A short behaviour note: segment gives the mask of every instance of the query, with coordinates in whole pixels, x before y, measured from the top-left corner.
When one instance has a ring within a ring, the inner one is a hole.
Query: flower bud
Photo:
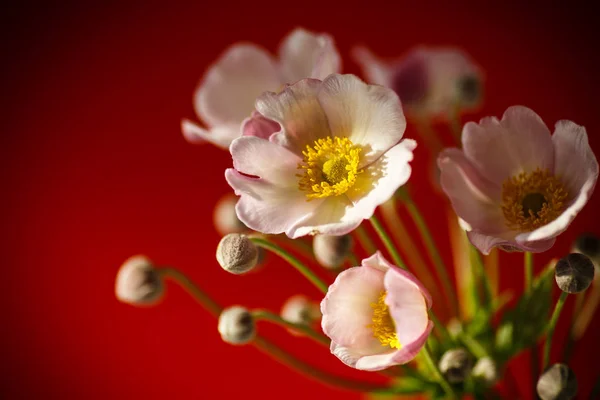
[[[447,329],[448,333],[453,337],[451,338],[456,338],[463,332],[463,328],[462,324],[459,319],[455,318],[451,318],[448,322],[447,325]]]
[[[461,104],[472,105],[478,103],[481,97],[481,83],[477,77],[472,75],[467,75],[458,80],[457,85],[459,99]]]
[[[144,256],[138,255],[130,258],[123,263],[117,274],[115,288],[115,294],[118,300],[122,302],[137,306],[154,304],[161,298],[164,292],[164,287],[163,282],[158,272],[150,260]]]
[[[312,301],[303,295],[296,295],[289,298],[284,304],[281,311],[281,317],[286,321],[297,324],[304,324],[308,325],[319,319],[321,315],[320,307],[318,303]]]
[[[215,206],[213,213],[213,222],[216,229],[221,235],[226,235],[230,233],[240,233],[249,229],[238,218],[235,208],[237,201],[237,197],[232,194],[227,194],[220,199]]]
[[[492,359],[488,357],[483,357],[477,361],[473,368],[472,375],[473,377],[482,381],[488,386],[494,385],[498,379],[498,371],[496,363]]]
[[[539,378],[536,389],[539,396],[542,400],[568,400],[573,398],[577,395],[578,385],[575,375],[571,369],[565,364],[557,363],[548,368]]]
[[[257,265],[259,253],[256,245],[244,234],[231,233],[222,238],[217,248],[216,257],[218,262],[224,270],[233,274],[242,274],[251,270]]]
[[[459,383],[464,381],[470,374],[473,366],[473,361],[470,355],[466,350],[458,348],[459,349],[453,349],[445,352],[439,362],[439,368],[442,373],[450,383]]]
[[[558,261],[555,267],[555,279],[557,284],[562,291],[569,293],[578,293],[586,290],[594,279],[594,266],[591,260],[586,256],[580,253],[571,253]]]
[[[233,306],[226,309],[220,314],[218,324],[218,330],[223,340],[227,343],[235,345],[242,345],[252,341],[256,333],[256,329],[255,322],[250,312],[242,306]]]
[[[348,255],[352,247],[352,240],[350,235],[335,236],[327,235],[316,235],[313,240],[313,249],[316,260],[323,266],[329,269],[335,269],[342,265],[342,264]]]
[[[578,237],[573,245],[573,252],[580,253],[585,255],[594,261],[600,259],[600,238],[593,234],[588,233],[582,235]]]

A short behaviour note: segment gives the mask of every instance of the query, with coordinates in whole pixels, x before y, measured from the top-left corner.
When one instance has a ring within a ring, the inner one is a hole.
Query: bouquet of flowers
[[[162,298],[165,278],[178,282],[218,319],[218,331],[225,342],[236,345],[253,344],[286,365],[328,385],[365,392],[371,396],[420,394],[435,398],[497,398],[508,395],[501,388],[507,362],[530,348],[535,362],[531,372],[540,399],[571,399],[577,394],[577,380],[567,363],[571,346],[583,335],[600,301],[600,286],[593,276],[600,263],[600,240],[586,233],[574,243],[572,253],[553,260],[537,277],[533,273],[534,253],[548,251],[591,197],[598,177],[598,163],[588,143],[585,127],[564,119],[556,123],[553,133],[534,111],[524,106],[509,107],[501,118],[489,117],[462,125],[460,114],[481,104],[484,85],[483,71],[460,49],[418,47],[396,60],[382,60],[365,48],[356,48],[352,54],[362,69],[366,82],[354,75],[341,74],[341,58],[331,37],[297,28],[282,41],[277,58],[252,43],[233,44],[207,71],[194,95],[194,105],[202,124],[183,119],[181,132],[190,143],[210,143],[231,153],[233,165],[223,173],[235,194],[226,195],[214,208],[215,226],[223,236],[215,253],[218,264],[231,274],[245,274],[270,261],[267,252],[281,258],[324,294],[319,300],[295,294],[282,306],[281,313],[235,306],[222,307],[176,268],[158,266],[145,256],[134,256],[124,263],[116,278],[116,298],[136,306],[154,304]],[[432,154],[431,180],[437,191],[439,207],[449,209],[448,230],[454,261],[455,282],[441,255],[420,209],[410,193],[421,183],[411,182],[411,161],[418,142],[422,142]],[[257,333],[258,320],[278,324],[321,345],[348,367],[388,376],[386,385],[342,378],[309,365]],[[498,268],[501,252],[523,252],[524,289],[513,303],[510,294],[498,292]],[[577,294],[576,308],[563,363],[550,363],[552,337],[568,294]],[[453,131],[456,147],[444,149],[431,121],[442,121]],[[420,134],[418,140],[403,138],[407,123],[415,124]],[[399,209],[411,217],[415,232],[408,231]],[[556,304],[552,304],[552,291],[556,284],[562,292]],[[427,251],[427,258],[417,250],[417,240]],[[542,355],[537,354],[537,343],[544,342]],[[330,282],[323,280],[324,271],[332,276]],[[357,258],[359,247],[366,258]]]

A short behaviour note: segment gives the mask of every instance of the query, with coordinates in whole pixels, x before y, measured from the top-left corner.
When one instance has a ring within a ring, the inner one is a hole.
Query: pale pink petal
[[[273,135],[270,140],[288,148],[298,154],[305,150],[308,144],[312,145],[317,139],[331,135],[326,116],[321,106],[317,100],[317,93],[321,86],[321,81],[313,79],[303,79],[292,86],[288,86],[278,94],[271,92],[263,93],[256,101],[256,110],[267,118],[278,122],[282,128],[280,132]]]
[[[391,352],[387,352],[383,354],[364,356],[356,360],[354,367],[359,370],[374,371],[382,370],[395,365],[406,364],[415,358],[425,344],[434,325],[431,321],[429,321],[424,331],[413,341],[407,344],[403,344],[401,349]],[[348,361],[353,361],[350,353]]]
[[[355,184],[346,194],[353,204],[352,208],[349,212],[349,216],[355,216],[356,218],[365,219],[372,217],[377,207],[391,198],[399,187],[407,182],[411,174],[411,168],[409,163],[413,158],[413,151],[416,146],[416,141],[409,139],[404,139],[398,144],[387,151],[377,160],[366,167],[357,177]]]
[[[264,91],[275,90],[281,85],[277,67],[273,59],[263,48],[250,44],[237,44],[230,47],[209,69],[201,82],[194,96],[194,107],[200,119],[212,126],[227,124],[239,124],[253,112],[255,99]]]
[[[329,197],[324,198],[319,206],[314,208],[311,213],[306,215],[303,219],[299,220],[285,232],[287,236],[294,239],[300,237],[310,234],[343,235],[348,233],[355,229],[359,226],[363,219],[347,211],[353,208],[347,197],[343,196]]]
[[[474,230],[466,233],[471,243],[484,254],[487,256],[494,247],[499,247],[506,251],[518,251],[541,252],[549,250],[555,244],[555,238],[545,240],[526,242],[521,243],[517,242],[515,237],[517,234],[516,232],[507,230],[506,232],[498,233],[491,236],[479,232]]]
[[[457,149],[446,149],[439,154],[438,165],[440,169],[440,182],[444,191],[449,198],[457,215],[473,229],[477,229],[491,233],[506,230],[505,220],[501,207],[501,188],[482,177],[461,151]]]
[[[352,56],[355,61],[361,68],[366,79],[370,83],[390,87],[392,86],[392,79],[394,70],[385,61],[381,60],[371,52],[368,48],[360,46],[352,50]]]
[[[283,79],[284,83],[292,83],[305,78],[310,78],[323,79],[329,74],[339,72],[341,62],[340,57],[333,43],[333,39],[329,35],[323,34],[315,34],[306,30],[301,28],[297,28],[288,35],[283,41],[279,50],[280,61]]]
[[[363,266],[377,269],[383,272],[387,272],[392,266],[383,256],[378,249],[374,254],[367,258],[362,260],[361,265]]]
[[[375,370],[380,370],[386,368],[386,367],[374,369],[358,368],[359,363],[364,363],[363,360],[377,358],[390,359],[395,352],[395,351],[388,347],[380,346],[380,352],[369,355],[365,355],[356,349],[343,346],[331,341],[330,348],[331,353],[337,357],[341,361],[348,366],[353,368],[372,371]],[[393,364],[388,364],[387,366],[395,365]]]
[[[189,142],[193,144],[198,144],[207,142],[215,145],[223,149],[228,149],[229,146],[234,139],[240,136],[240,129],[239,125],[226,125],[216,126],[208,130],[206,130],[190,120],[184,119],[181,123],[181,127],[184,138]]]
[[[251,229],[268,234],[277,234],[285,232],[298,220],[311,213],[314,208],[319,206],[320,201],[307,202],[305,196],[297,190],[281,187],[259,178],[253,178],[243,175],[231,167],[225,171],[225,177],[230,186],[234,189],[236,194],[241,196],[236,206],[236,212],[240,220]]]
[[[241,125],[241,131],[243,136],[255,136],[264,139],[268,139],[274,133],[279,131],[280,127],[278,123],[274,121],[270,120],[266,118],[256,111],[254,111],[251,116],[243,121]]]
[[[396,331],[398,339],[401,345],[409,344],[418,339],[427,328],[429,320],[427,302],[421,290],[422,285],[417,284],[416,278],[409,273],[396,268],[391,268],[385,273],[384,284],[387,294],[385,300],[392,318],[396,326]]]
[[[348,269],[339,274],[334,283],[330,286],[326,296],[321,302],[322,322],[323,331],[332,341],[339,345],[351,348],[359,354],[363,355],[376,353],[384,347],[373,335],[372,329],[367,327],[372,323],[373,310],[371,303],[376,303],[383,289],[384,271],[366,266],[361,266]]]
[[[518,106],[514,106],[507,109],[500,122],[495,118],[483,118],[479,125],[471,121],[465,125],[463,131],[463,145],[465,154],[479,172],[490,181],[499,185],[508,178],[524,171],[531,172],[538,168],[553,170],[554,166],[554,149],[549,130],[539,116],[529,108]]]
[[[233,141],[231,145],[230,150],[233,160],[233,165],[236,170],[245,174],[262,178],[264,181],[273,183],[280,187],[284,187],[296,192],[301,195],[298,189],[298,179],[296,175],[298,172],[298,164],[302,161],[299,157],[285,148],[269,141],[257,137],[249,136],[244,136]]]
[[[368,85],[353,75],[340,75],[334,74],[325,79],[318,94],[318,100],[324,110],[332,135],[339,137],[348,137],[354,144],[363,146],[360,168],[368,165],[374,161],[382,154],[400,141],[406,128],[406,122],[398,96],[391,89],[375,85]]]

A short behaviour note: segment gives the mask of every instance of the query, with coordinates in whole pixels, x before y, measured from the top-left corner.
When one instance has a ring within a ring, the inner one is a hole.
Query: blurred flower
[[[250,312],[242,306],[233,306],[228,308],[227,308],[220,314],[218,322],[218,330],[223,341],[230,344],[237,345],[242,345],[248,343],[253,340],[256,334],[256,329],[255,322]]]
[[[246,273],[255,268],[259,260],[259,252],[257,246],[244,234],[231,233],[223,237],[217,246],[216,257],[219,264],[226,271],[236,275]]]
[[[150,260],[146,256],[138,255],[130,258],[123,263],[117,274],[115,289],[115,294],[118,300],[129,304],[138,306],[143,305],[152,305],[162,298],[164,291],[164,286],[158,272]]]
[[[320,264],[326,268],[333,269],[340,267],[349,254],[352,247],[352,239],[350,235],[333,236],[329,235],[316,235],[313,239],[313,251],[316,259]]]
[[[321,303],[321,310],[323,314],[322,327],[325,334],[332,340],[331,352],[347,365],[360,370],[381,370],[391,366],[409,362],[416,356],[425,343],[433,326],[428,317],[428,310],[431,306],[431,298],[428,292],[413,275],[391,264],[378,253],[362,261],[362,266],[354,267],[340,273],[329,289],[325,298]]]
[[[220,198],[215,207],[213,213],[213,222],[217,231],[223,236],[232,233],[239,233],[249,230],[238,218],[235,210],[235,206],[237,202],[237,197],[231,193],[229,193]]]
[[[491,386],[495,384],[499,378],[499,374],[498,367],[496,363],[492,358],[488,357],[483,357],[478,360],[473,368],[472,375],[475,378],[481,381],[486,385]]]
[[[469,353],[463,349],[459,348],[457,349],[452,349],[445,352],[442,356],[439,362],[439,367],[440,371],[450,383],[459,383],[464,381],[470,374],[473,367],[473,360]]]
[[[440,154],[438,161],[441,171],[441,184],[468,233],[469,240],[486,255],[495,245],[508,250],[539,252],[547,250],[554,244],[556,236],[563,232],[587,202],[593,192],[598,176],[598,163],[589,145],[585,128],[567,120],[557,122],[553,136],[538,115],[526,107],[515,106],[508,109],[500,121],[494,117],[483,118],[479,124],[470,121],[464,126],[462,138],[464,150],[446,149]]]
[[[578,389],[578,385],[574,372],[565,364],[554,364],[541,375],[537,383],[537,392],[542,400],[568,400],[573,398],[576,396]]]
[[[319,304],[311,300],[307,297],[303,295],[296,295],[289,298],[284,304],[281,311],[281,317],[285,320],[292,323],[309,325],[321,318],[321,313]]]
[[[277,60],[264,49],[256,45],[248,43],[234,44],[208,69],[194,95],[194,107],[198,117],[207,127],[206,129],[187,119],[182,120],[182,131],[185,138],[192,143],[209,142],[224,149],[228,148],[232,140],[240,136],[240,127],[253,111],[255,99],[264,91],[277,90],[287,83],[292,83],[304,78],[324,79],[327,75],[340,71],[340,58],[332,38],[326,34],[317,34],[298,28],[285,37],[280,47]]]
[[[579,253],[571,253],[557,262],[555,268],[555,279],[557,284],[562,291],[569,293],[579,293],[585,291],[590,285],[594,279],[595,268],[591,260],[586,255]]]
[[[360,47],[354,50],[353,54],[356,61],[362,68],[367,81],[391,88],[398,94],[406,111],[407,115],[424,118],[441,117],[447,118],[450,114],[460,109],[470,109],[479,104],[482,93],[482,72],[461,49],[451,48],[436,48],[418,47],[409,52],[403,57],[399,59],[388,61],[381,60],[366,48]]]
[[[272,135],[268,141],[254,137],[242,137],[235,140],[230,147],[234,168],[226,170],[226,180],[241,197],[236,208],[239,218],[250,228],[263,233],[275,234],[284,232],[291,238],[312,234],[340,235],[350,232],[366,219],[372,216],[377,206],[392,197],[397,188],[407,181],[411,172],[409,164],[413,157],[412,151],[417,144],[412,140],[401,140],[405,129],[405,121],[399,101],[393,91],[384,87],[367,85],[354,76],[332,74],[323,81],[308,79],[297,82],[278,94],[270,92],[262,95],[257,99],[256,107],[261,114],[280,123],[281,131]]]

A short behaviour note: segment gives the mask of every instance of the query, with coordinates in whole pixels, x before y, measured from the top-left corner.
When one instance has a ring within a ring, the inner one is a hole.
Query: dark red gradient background
[[[179,266],[223,305],[240,304],[277,310],[288,295],[304,292],[319,300],[319,293],[287,266],[273,261],[260,273],[236,278],[220,270],[213,256],[219,238],[212,225],[212,207],[219,197],[229,191],[222,174],[230,164],[230,154],[209,146],[191,146],[183,140],[179,126],[181,117],[193,117],[192,92],[206,67],[232,42],[248,39],[274,51],[280,39],[296,25],[333,34],[344,57],[346,72],[359,72],[348,56],[352,45],[365,44],[381,55],[395,56],[419,43],[460,45],[486,70],[485,103],[481,112],[466,119],[501,114],[510,105],[523,104],[535,109],[551,127],[559,119],[570,119],[587,127],[593,148],[600,152],[598,97],[600,92],[597,24],[590,9],[504,2],[488,5],[447,2],[309,2],[196,1],[187,3],[134,1],[91,3],[22,3],[2,8],[0,156],[2,231],[1,398],[6,399],[179,399],[246,398],[281,399],[331,398],[358,399],[359,395],[324,387],[282,367],[252,347],[235,348],[220,341],[215,320],[175,285],[169,285],[166,300],[154,308],[140,309],[119,303],[114,296],[114,277],[121,262],[132,254],[145,253],[161,263]],[[436,224],[436,240],[449,260],[443,204],[426,183],[427,153],[423,146],[417,149],[413,182],[429,223]],[[287,336],[280,329],[261,325],[261,331],[300,356],[334,372],[359,379],[378,380],[371,375],[350,370],[325,351],[302,339]],[[599,324],[596,320],[575,354],[573,365],[581,384],[581,399],[586,398],[597,373]],[[591,231],[600,234],[598,193],[549,254],[537,256],[537,271],[548,257],[564,255],[578,232]],[[502,287],[522,288],[521,255],[503,255]],[[522,390],[526,386],[527,356],[513,363]],[[556,344],[564,340],[572,303],[571,298],[562,317]],[[406,135],[415,136],[411,126]]]

